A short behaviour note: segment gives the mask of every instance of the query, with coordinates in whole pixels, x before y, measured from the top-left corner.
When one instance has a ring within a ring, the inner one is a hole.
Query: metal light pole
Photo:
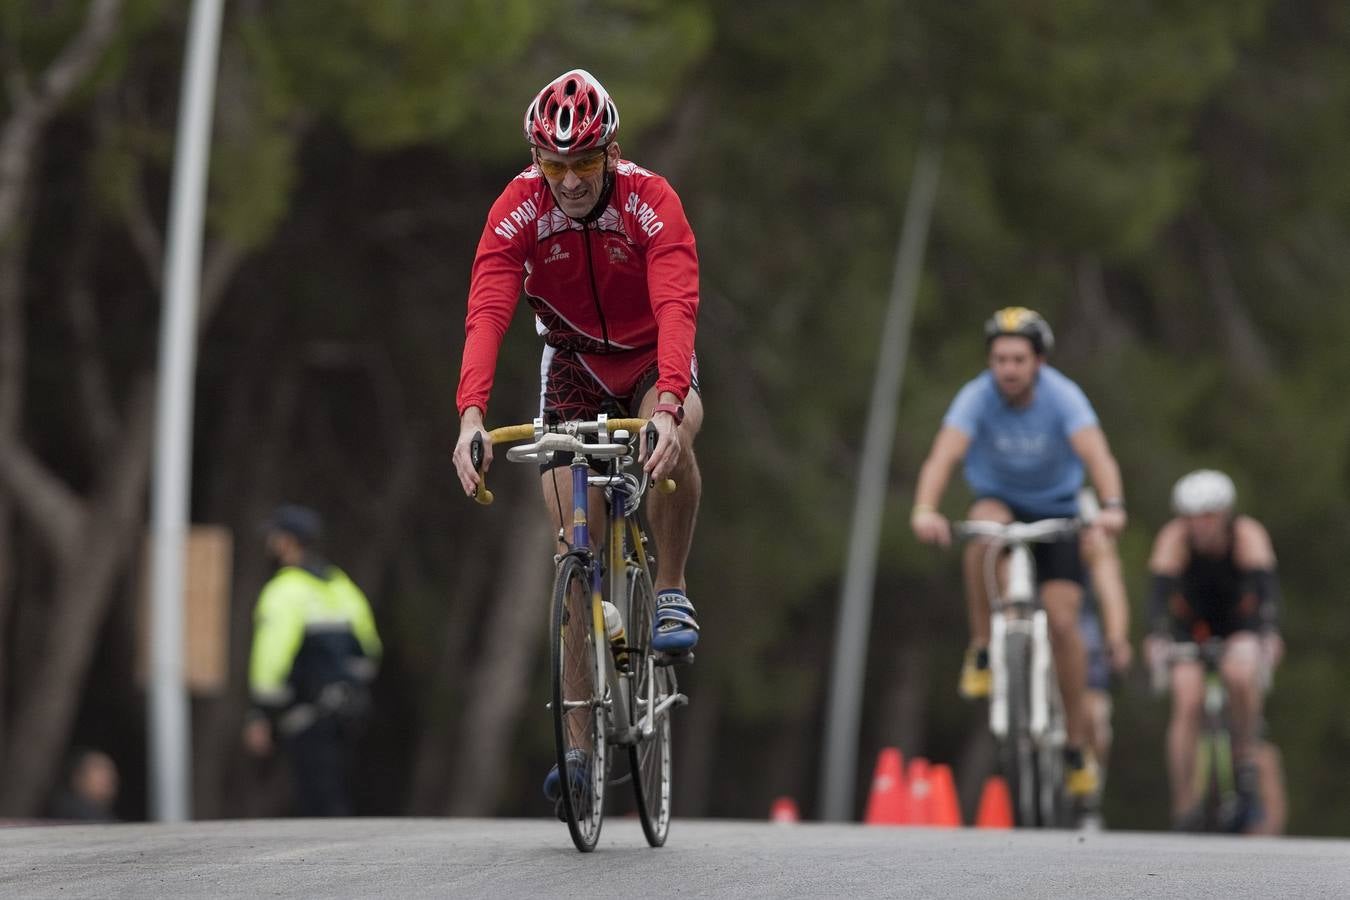
[[[946,117],[944,105],[934,102],[928,112],[913,175],[897,255],[890,300],[883,326],[860,464],[845,575],[842,587],[827,716],[826,746],[821,777],[822,819],[841,821],[853,816],[857,747],[875,575],[888,468],[894,441],[898,402],[908,346],[910,326],[941,167]]]
[[[193,0],[181,96],[164,277],[165,292],[160,341],[154,466],[152,490],[152,567],[149,748],[151,814],[157,821],[182,822],[191,816],[191,752],[190,709],[184,678],[183,650],[184,634],[183,587],[184,536],[189,512],[189,488],[201,254],[209,150],[223,0]]]

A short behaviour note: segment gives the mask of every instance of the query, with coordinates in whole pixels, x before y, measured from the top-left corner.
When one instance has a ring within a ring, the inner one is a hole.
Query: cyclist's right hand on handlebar
[[[1174,643],[1170,636],[1163,634],[1150,634],[1143,639],[1143,655],[1148,665],[1151,685],[1154,693],[1165,693],[1170,682],[1170,665]]]
[[[939,512],[933,510],[921,509],[913,512],[911,519],[911,528],[918,539],[922,542],[948,548],[951,543],[951,529],[950,524],[946,517]]]
[[[485,472],[489,469],[492,459],[492,441],[479,416],[470,415],[477,411],[473,408],[467,410],[461,422],[461,430],[452,455],[454,466],[466,495],[473,497],[480,480],[480,469],[475,468],[471,446],[476,435],[480,435],[482,449],[481,472]]]

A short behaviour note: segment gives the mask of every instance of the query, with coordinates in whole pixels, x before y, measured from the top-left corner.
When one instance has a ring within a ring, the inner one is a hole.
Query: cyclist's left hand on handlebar
[[[1124,509],[1117,507],[1102,509],[1098,514],[1093,524],[1101,528],[1108,536],[1117,537],[1124,529],[1127,522],[1127,516]]]
[[[639,459],[643,464],[644,471],[652,478],[658,481],[670,477],[679,461],[683,450],[678,426],[670,414],[663,412],[652,415],[649,421],[650,426],[654,426],[657,432],[657,442],[655,448],[648,454],[646,438],[639,441]]]
[[[946,517],[939,512],[931,510],[921,510],[913,513],[911,519],[911,527],[917,538],[924,543],[935,544],[944,548],[951,545],[951,529],[950,524]]]
[[[1108,656],[1112,670],[1118,674],[1126,672],[1129,668],[1133,660],[1133,648],[1127,638],[1108,639]]]
[[[485,472],[489,469],[492,459],[492,440],[486,429],[479,423],[475,424],[469,423],[462,426],[461,431],[453,451],[453,461],[456,471],[466,495],[473,497],[481,477],[474,466],[470,449],[475,434],[481,434],[483,453],[481,471]]]

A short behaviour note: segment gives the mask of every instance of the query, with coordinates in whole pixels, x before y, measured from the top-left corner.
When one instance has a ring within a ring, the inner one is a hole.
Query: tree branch
[[[46,468],[27,448],[6,434],[0,434],[0,483],[27,519],[34,523],[56,558],[63,559],[76,550],[83,517],[81,502],[75,494]]]
[[[22,88],[22,80],[12,65],[7,75],[16,107],[0,132],[0,242],[8,238],[16,224],[33,162],[34,149],[46,122],[94,67],[115,32],[122,0],[94,0],[90,3],[82,29],[66,46],[40,79],[36,92],[30,93]]]
[[[1255,383],[1265,382],[1271,377],[1274,367],[1270,351],[1261,338],[1247,311],[1242,304],[1220,233],[1208,215],[1201,213],[1196,221],[1203,267],[1208,285],[1207,292],[1223,334],[1230,363],[1237,373]]]
[[[25,357],[25,319],[22,298],[24,275],[23,266],[27,242],[25,233],[14,233],[7,236],[0,229],[0,437],[16,434],[22,409]]]
[[[247,255],[248,250],[227,238],[218,238],[209,242],[206,251],[201,280],[197,334],[199,339],[209,325],[219,308],[231,280]]]
[[[69,43],[39,81],[38,102],[53,108],[62,103],[94,67],[115,31],[123,0],[94,0],[89,5],[84,24],[74,40]]]
[[[81,409],[80,419],[85,426],[95,459],[101,459],[116,439],[121,424],[117,415],[99,334],[99,322],[94,295],[89,282],[89,263],[96,225],[89,211],[89,205],[84,204],[76,215],[73,247],[68,256],[69,262],[63,299],[74,340],[70,355]]]

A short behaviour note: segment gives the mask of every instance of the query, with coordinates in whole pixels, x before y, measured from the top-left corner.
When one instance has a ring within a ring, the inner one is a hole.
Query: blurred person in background
[[[120,780],[117,766],[108,754],[92,748],[77,748],[69,755],[62,780],[49,803],[47,814],[49,818],[66,821],[103,822],[116,822],[114,807],[118,795]]]
[[[536,413],[551,424],[593,418],[599,413],[650,418],[659,436],[654,450],[639,449],[645,470],[654,478],[674,477],[679,487],[673,494],[649,493],[650,525],[657,552],[656,609],[652,647],[687,661],[700,636],[695,609],[687,593],[685,572],[700,496],[700,477],[692,445],[704,419],[694,349],[699,294],[698,263],[694,236],[677,194],[665,179],[622,158],[616,141],[620,114],[604,87],[592,74],[577,68],[548,83],[527,106],[523,125],[532,163],[511,181],[491,209],[473,261],[457,401],[461,428],[452,458],[464,491],[472,497],[480,481],[469,450],[476,433],[484,439],[483,472],[491,466],[492,447],[484,422],[500,345],[523,288],[545,345],[540,367],[541,391]],[[570,519],[570,454],[557,453],[542,469],[543,496],[551,523],[560,528]],[[555,802],[562,793],[556,764],[544,780],[544,795]]]
[[[1228,474],[1204,468],[1183,476],[1174,486],[1171,503],[1176,514],[1156,535],[1149,562],[1152,584],[1149,613],[1150,631],[1144,651],[1154,669],[1169,667],[1171,710],[1166,747],[1174,828],[1189,830],[1202,820],[1201,798],[1194,796],[1194,765],[1204,699],[1205,670],[1200,659],[1174,659],[1173,643],[1202,643],[1212,638],[1223,640],[1220,670],[1228,695],[1238,792],[1244,806],[1234,827],[1239,831],[1259,827],[1265,804],[1282,826],[1285,805],[1278,751],[1262,742],[1264,692],[1284,652],[1279,627],[1280,592],[1275,553],[1268,532],[1258,520],[1235,512],[1236,488]],[[1272,792],[1263,805],[1265,791]]]
[[[1079,624],[1080,634],[1087,653],[1087,701],[1091,736],[1090,743],[1100,771],[1100,784],[1104,788],[1113,738],[1112,719],[1113,710],[1112,675],[1123,673],[1130,665],[1134,654],[1129,639],[1129,604],[1115,539],[1099,529],[1088,529],[1082,533],[1081,552],[1089,573],[1089,584],[1085,589]]]
[[[1045,362],[1053,347],[1053,333],[1044,319],[1033,310],[1011,306],[998,311],[985,324],[988,369],[963,387],[949,408],[918,477],[910,525],[920,541],[946,546],[951,542],[950,522],[938,509],[953,469],[960,461],[975,500],[966,518],[1005,523],[1076,516],[1085,467],[1102,502],[1094,525],[1113,537],[1124,527],[1126,519],[1119,468],[1089,400],[1075,383]],[[1078,538],[1034,545],[1038,584],[1049,620],[1052,648],[1066,715],[1066,791],[1079,803],[1096,799],[1100,777],[1091,747],[1091,727],[1086,694],[1086,656],[1079,630],[1085,576]],[[983,569],[985,542],[971,541],[964,550],[963,567],[971,636],[957,691],[969,700],[989,696],[991,682],[988,658],[990,611]]]
[[[383,651],[368,599],[346,574],[315,551],[322,525],[319,514],[305,506],[279,506],[265,525],[267,555],[278,568],[257,600],[249,674],[251,696],[255,705],[243,729],[246,748],[258,757],[270,754],[278,737],[290,761],[296,812],[302,816],[344,816],[353,814],[350,785],[353,750],[371,710],[370,687]]]

